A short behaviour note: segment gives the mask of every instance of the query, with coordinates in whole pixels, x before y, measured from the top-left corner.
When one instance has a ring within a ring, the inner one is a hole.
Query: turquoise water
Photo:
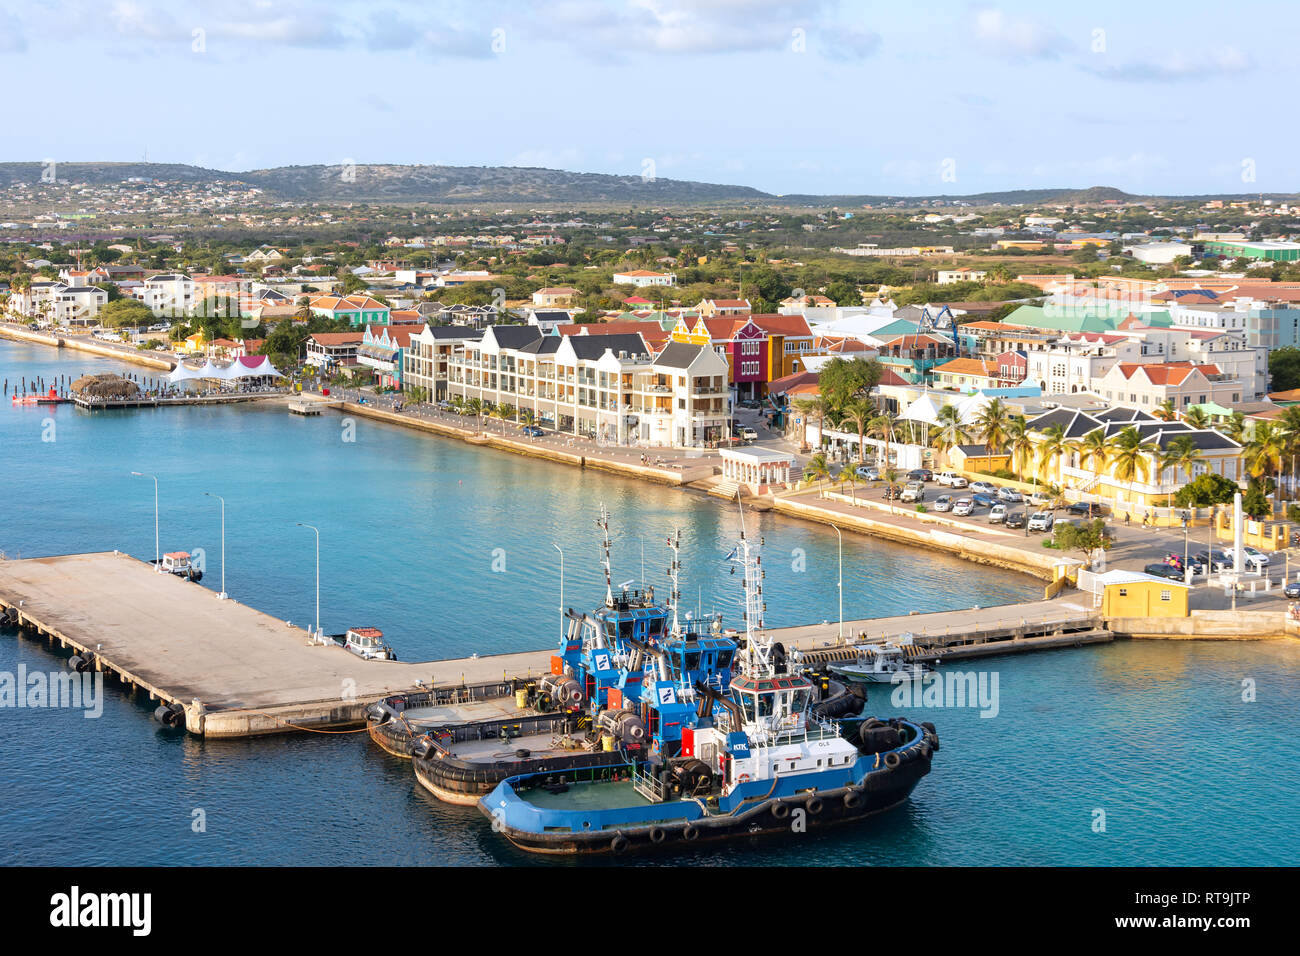
[[[586,607],[603,594],[594,517],[602,500],[613,513],[615,581],[641,581],[665,584],[667,533],[683,527],[684,601],[738,616],[739,586],[725,559],[738,531],[735,511],[712,499],[470,446],[358,419],[353,433],[337,414],[301,420],[278,408],[163,409],[91,414],[72,409],[12,408],[0,405],[6,493],[0,500],[0,549],[11,557],[118,548],[148,559],[154,552],[153,484],[131,470],[159,475],[161,548],[205,551],[207,587],[220,587],[220,508],[204,491],[226,496],[226,589],[243,602],[302,624],[314,615],[314,536],[298,520],[321,528],[322,624],[328,632],[359,624],[379,625],[405,660],[538,648],[558,633],[559,545],[565,552],[565,604]],[[927,710],[945,745],[908,805],[863,827],[697,853],[705,863],[1281,863],[1300,832],[1294,818],[1298,748],[1289,731],[1300,695],[1295,650],[1290,644],[1136,643],[1038,654],[986,662],[999,676],[1000,714],[983,720],[975,710]],[[441,805],[415,786],[408,763],[385,756],[360,734],[207,743],[160,729],[145,704],[109,686],[100,720],[61,710],[0,710],[0,772],[7,808],[0,816],[0,861],[15,863],[158,864],[537,863],[503,844],[476,811]],[[1042,586],[1028,578],[854,536],[845,536],[845,618],[1010,602],[1040,595]],[[764,538],[770,625],[798,624],[835,618],[836,538],[828,529],[768,516],[749,517]],[[0,341],[0,379],[112,370],[117,362]],[[0,671],[57,669],[60,661],[40,643],[0,634]],[[1241,703],[1241,679],[1257,681],[1258,702]],[[873,710],[890,711],[887,689],[873,691]],[[1095,810],[1106,811],[1106,832],[1093,832]],[[201,809],[207,830],[191,829]]]

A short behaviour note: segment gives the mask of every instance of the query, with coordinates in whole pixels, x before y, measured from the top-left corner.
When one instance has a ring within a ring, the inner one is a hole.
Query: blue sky
[[[355,3],[318,0],[0,0],[0,82],[10,94],[0,160],[149,160],[192,163],[230,170],[343,161],[534,166],[743,184],[776,193],[965,193],[1014,188],[1110,185],[1145,194],[1298,191],[1289,53],[1300,33],[1292,7],[1282,3],[1093,2],[1088,4],[873,2],[862,0],[489,0]]]

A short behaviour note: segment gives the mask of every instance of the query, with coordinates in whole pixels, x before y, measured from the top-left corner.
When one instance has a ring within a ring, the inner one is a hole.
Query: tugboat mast
[[[672,557],[668,572],[671,584],[670,594],[668,603],[672,611],[672,621],[670,633],[674,636],[680,636],[681,632],[678,616],[678,610],[680,602],[679,574],[681,566],[680,557],[680,528],[675,528],[673,534],[668,537],[667,544],[672,553]]]
[[[600,516],[597,523],[602,533],[602,564],[607,588],[606,599],[606,606],[612,607],[614,603],[612,588],[611,559],[610,560],[611,543],[608,524],[608,512],[602,501],[600,509]]]
[[[766,573],[761,566],[761,556],[753,552],[744,527],[743,506],[739,506],[741,530],[738,550],[744,570],[742,581],[745,631],[746,635],[744,658],[747,672],[754,677],[772,676],[773,670],[770,660],[771,643],[765,630],[763,618],[764,606],[762,581]]]

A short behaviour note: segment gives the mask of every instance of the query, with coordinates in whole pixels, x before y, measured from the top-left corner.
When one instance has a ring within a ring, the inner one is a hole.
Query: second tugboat
[[[818,716],[811,705],[816,686],[789,668],[764,630],[761,559],[752,555],[742,525],[740,551],[744,565],[745,637],[737,658],[738,670],[728,681],[720,671],[703,678],[685,644],[680,657],[675,651],[677,627],[660,654],[650,649],[644,669],[643,700],[657,707],[661,719],[651,722],[652,738],[645,756],[616,767],[558,773],[526,773],[506,779],[478,803],[481,810],[512,843],[526,851],[549,854],[611,853],[790,831],[793,812],[807,828],[861,819],[901,804],[929,769],[940,742],[932,724],[900,720],[863,720],[851,735],[843,733],[837,723]],[[690,705],[691,720],[680,720],[682,704]]]

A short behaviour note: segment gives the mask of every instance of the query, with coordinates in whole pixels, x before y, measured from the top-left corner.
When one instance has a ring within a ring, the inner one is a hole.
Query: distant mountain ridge
[[[273,199],[326,202],[429,202],[433,203],[602,202],[632,201],[677,204],[721,202],[746,202],[770,205],[855,206],[941,200],[981,206],[1056,203],[1087,203],[1149,199],[1240,199],[1232,194],[1185,197],[1142,197],[1111,187],[1029,189],[961,195],[861,195],[771,194],[751,187],[650,177],[570,172],[539,167],[461,166],[377,164],[288,166],[236,173],[183,164],[134,162],[58,162],[54,171],[60,181],[101,185],[123,182],[133,178],[191,183],[236,182],[263,189]],[[20,182],[40,183],[44,164],[33,162],[0,163],[0,187]],[[1265,194],[1265,198],[1294,198],[1286,194]]]

